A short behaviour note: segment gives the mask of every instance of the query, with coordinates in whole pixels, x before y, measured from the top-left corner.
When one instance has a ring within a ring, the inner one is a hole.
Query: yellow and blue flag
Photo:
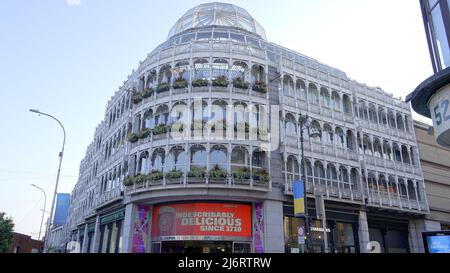
[[[294,211],[295,215],[304,215],[305,213],[305,208],[304,203],[305,199],[304,188],[304,182],[300,180],[301,181],[293,181],[294,204]]]

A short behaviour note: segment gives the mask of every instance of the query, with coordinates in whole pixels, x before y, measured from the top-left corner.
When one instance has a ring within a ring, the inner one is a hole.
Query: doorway
[[[251,243],[247,242],[218,241],[163,241],[160,243],[153,243],[152,251],[155,253],[195,253],[251,253]]]

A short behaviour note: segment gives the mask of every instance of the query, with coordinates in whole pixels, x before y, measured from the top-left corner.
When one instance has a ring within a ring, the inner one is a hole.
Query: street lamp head
[[[36,109],[29,109],[29,111],[35,113],[40,114],[40,111]]]

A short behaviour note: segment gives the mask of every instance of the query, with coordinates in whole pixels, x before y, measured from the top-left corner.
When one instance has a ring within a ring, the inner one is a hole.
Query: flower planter
[[[161,83],[159,84],[158,85],[156,90],[158,94],[159,93],[165,92],[170,90],[170,85],[167,83]]]
[[[184,80],[182,81],[177,81],[174,83],[173,84],[173,89],[183,89],[188,87],[188,82]]]
[[[195,87],[207,87],[208,85],[208,80],[193,80],[192,82],[192,86]]]

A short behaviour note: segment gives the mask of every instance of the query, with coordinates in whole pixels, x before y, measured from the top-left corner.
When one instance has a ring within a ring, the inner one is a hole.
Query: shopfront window
[[[284,217],[284,228],[285,248],[285,252],[288,253],[295,253],[304,252],[302,251],[304,246],[303,246],[299,244],[298,231],[299,227],[305,228],[305,222],[303,218],[288,217]]]
[[[334,232],[335,240],[335,252],[340,253],[356,253],[356,248],[354,232],[354,224],[342,223],[337,222],[336,225]]]

